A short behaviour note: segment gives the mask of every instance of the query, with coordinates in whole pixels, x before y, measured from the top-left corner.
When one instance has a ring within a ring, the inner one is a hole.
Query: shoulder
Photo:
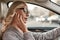
[[[2,39],[5,40],[18,40],[19,39],[17,35],[18,35],[14,30],[13,28],[13,30],[9,29],[10,30],[6,30],[3,34]]]
[[[2,34],[6,36],[7,35],[13,35],[11,36],[16,35],[17,35],[16,31],[18,31],[14,28],[12,27],[8,27],[10,28],[6,28],[8,29]]]
[[[7,35],[16,35],[17,33],[13,30],[7,30],[2,34],[6,36]]]

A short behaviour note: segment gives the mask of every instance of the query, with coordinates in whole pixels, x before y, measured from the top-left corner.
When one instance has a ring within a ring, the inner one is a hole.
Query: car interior
[[[22,0],[22,1],[25,1],[28,7],[28,10],[29,10],[29,17],[28,17],[28,21],[27,21],[26,25],[30,31],[34,32],[34,33],[46,32],[51,30],[57,27],[60,27],[60,1],[58,0],[56,2],[55,0]],[[17,1],[17,0],[2,0],[0,1],[0,19],[1,17],[6,17],[7,14],[7,12],[9,8],[13,2],[13,1]],[[58,36],[58,40],[60,40]],[[0,27],[1,30],[1,27]],[[31,7],[31,8],[30,8]],[[2,25],[1,25],[2,26]]]

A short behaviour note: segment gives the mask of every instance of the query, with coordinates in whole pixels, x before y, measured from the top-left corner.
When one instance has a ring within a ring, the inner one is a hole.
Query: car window
[[[60,15],[57,14],[47,9],[40,6],[28,3],[26,3],[28,7],[29,12],[29,16],[26,24],[27,27],[59,27],[60,25]],[[8,6],[10,7],[10,5],[14,2],[11,2],[11,4],[10,2]]]
[[[27,26],[30,27],[56,27],[60,26],[60,15],[57,14],[49,10],[39,6],[31,4],[27,4],[29,11],[29,17],[27,22]]]

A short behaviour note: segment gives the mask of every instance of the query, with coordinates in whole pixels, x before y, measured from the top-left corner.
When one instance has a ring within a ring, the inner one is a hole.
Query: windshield
[[[57,14],[51,11],[39,6],[31,4],[27,4],[29,11],[29,17],[26,25],[28,26],[26,27],[56,27],[60,26],[60,15]]]

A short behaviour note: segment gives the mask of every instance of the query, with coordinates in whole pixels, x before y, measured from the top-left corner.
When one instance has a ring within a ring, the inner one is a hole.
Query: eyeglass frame
[[[21,9],[27,14],[29,13],[28,9],[26,8],[16,8],[18,9],[22,10]]]

